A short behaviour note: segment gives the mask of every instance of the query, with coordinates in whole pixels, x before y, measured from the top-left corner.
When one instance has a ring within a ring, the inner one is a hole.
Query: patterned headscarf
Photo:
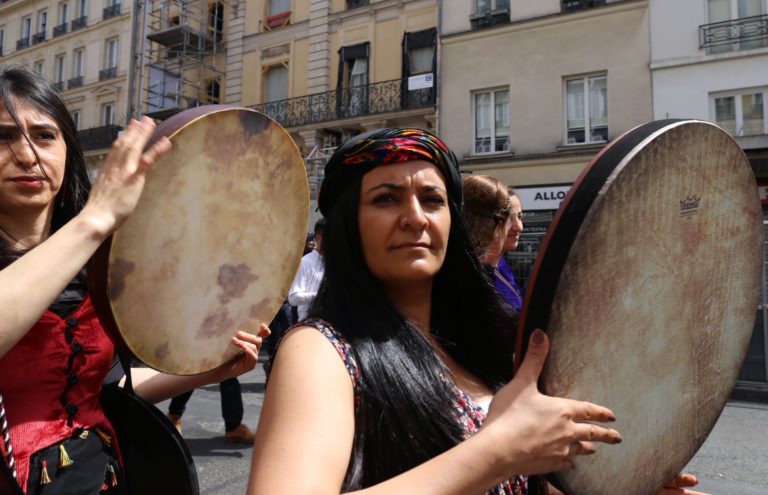
[[[322,215],[327,216],[336,201],[343,191],[358,178],[379,165],[394,164],[415,160],[425,160],[435,165],[441,173],[445,181],[449,198],[461,209],[463,200],[462,183],[456,157],[436,136],[428,131],[416,128],[391,128],[375,130],[353,137],[337,149],[326,165],[324,178],[318,198],[318,205]]]

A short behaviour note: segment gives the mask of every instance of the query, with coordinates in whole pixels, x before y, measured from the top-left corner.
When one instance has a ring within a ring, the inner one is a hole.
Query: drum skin
[[[119,347],[154,369],[173,374],[197,374],[219,366],[235,357],[240,350],[229,341],[238,329],[257,334],[261,322],[269,323],[285,298],[303,252],[310,195],[303,160],[289,134],[270,118],[249,109],[208,105],[183,112],[157,126],[150,143],[165,135],[172,141],[173,150],[159,158],[149,171],[141,199],[130,218],[95,255],[89,275],[97,312]]]
[[[735,140],[713,124],[696,121],[675,121],[639,128],[617,139],[609,148],[630,144],[600,184],[590,183],[589,171],[584,173],[566,198],[551,229],[580,222],[569,249],[560,248],[560,279],[536,287],[535,272],[546,270],[542,259],[529,283],[528,306],[547,305],[550,315],[520,322],[528,334],[537,325],[547,330],[552,346],[539,384],[547,395],[590,401],[611,408],[618,419],[612,426],[620,431],[624,442],[615,446],[599,446],[596,455],[574,457],[576,470],[556,475],[552,481],[570,495],[649,495],[657,492],[689,462],[714,426],[735,383],[751,336],[762,282],[763,252],[762,211],[751,166]],[[549,250],[554,239],[551,231],[542,248]],[[596,191],[592,199],[579,192],[579,188]],[[598,155],[590,167],[606,158]]]

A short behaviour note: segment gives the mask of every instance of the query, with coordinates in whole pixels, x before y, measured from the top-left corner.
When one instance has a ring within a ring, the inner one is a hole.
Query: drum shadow
[[[218,457],[223,458],[225,457],[238,459],[250,456],[250,449],[252,449],[252,444],[248,443],[236,443],[226,441],[222,438],[193,438],[189,439],[185,438],[185,442],[193,457],[203,456],[208,457]]]

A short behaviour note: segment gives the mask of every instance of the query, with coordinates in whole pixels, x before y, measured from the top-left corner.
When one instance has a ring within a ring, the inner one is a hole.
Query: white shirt
[[[315,250],[302,257],[302,258],[297,272],[289,290],[288,296],[288,300],[290,304],[297,307],[298,318],[300,322],[306,318],[309,307],[317,293],[321,281],[324,273],[324,264],[322,256]]]

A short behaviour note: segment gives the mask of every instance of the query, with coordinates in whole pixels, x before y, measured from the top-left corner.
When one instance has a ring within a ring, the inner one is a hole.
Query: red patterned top
[[[0,361],[0,391],[3,395],[9,426],[19,485],[26,488],[29,469],[30,456],[37,451],[76,435],[84,429],[98,428],[107,434],[116,442],[115,433],[102,411],[99,402],[102,382],[110,367],[114,353],[114,346],[97,320],[90,298],[86,297],[76,310],[64,319],[47,310],[35,325]],[[6,455],[4,447],[0,441],[0,454]]]

